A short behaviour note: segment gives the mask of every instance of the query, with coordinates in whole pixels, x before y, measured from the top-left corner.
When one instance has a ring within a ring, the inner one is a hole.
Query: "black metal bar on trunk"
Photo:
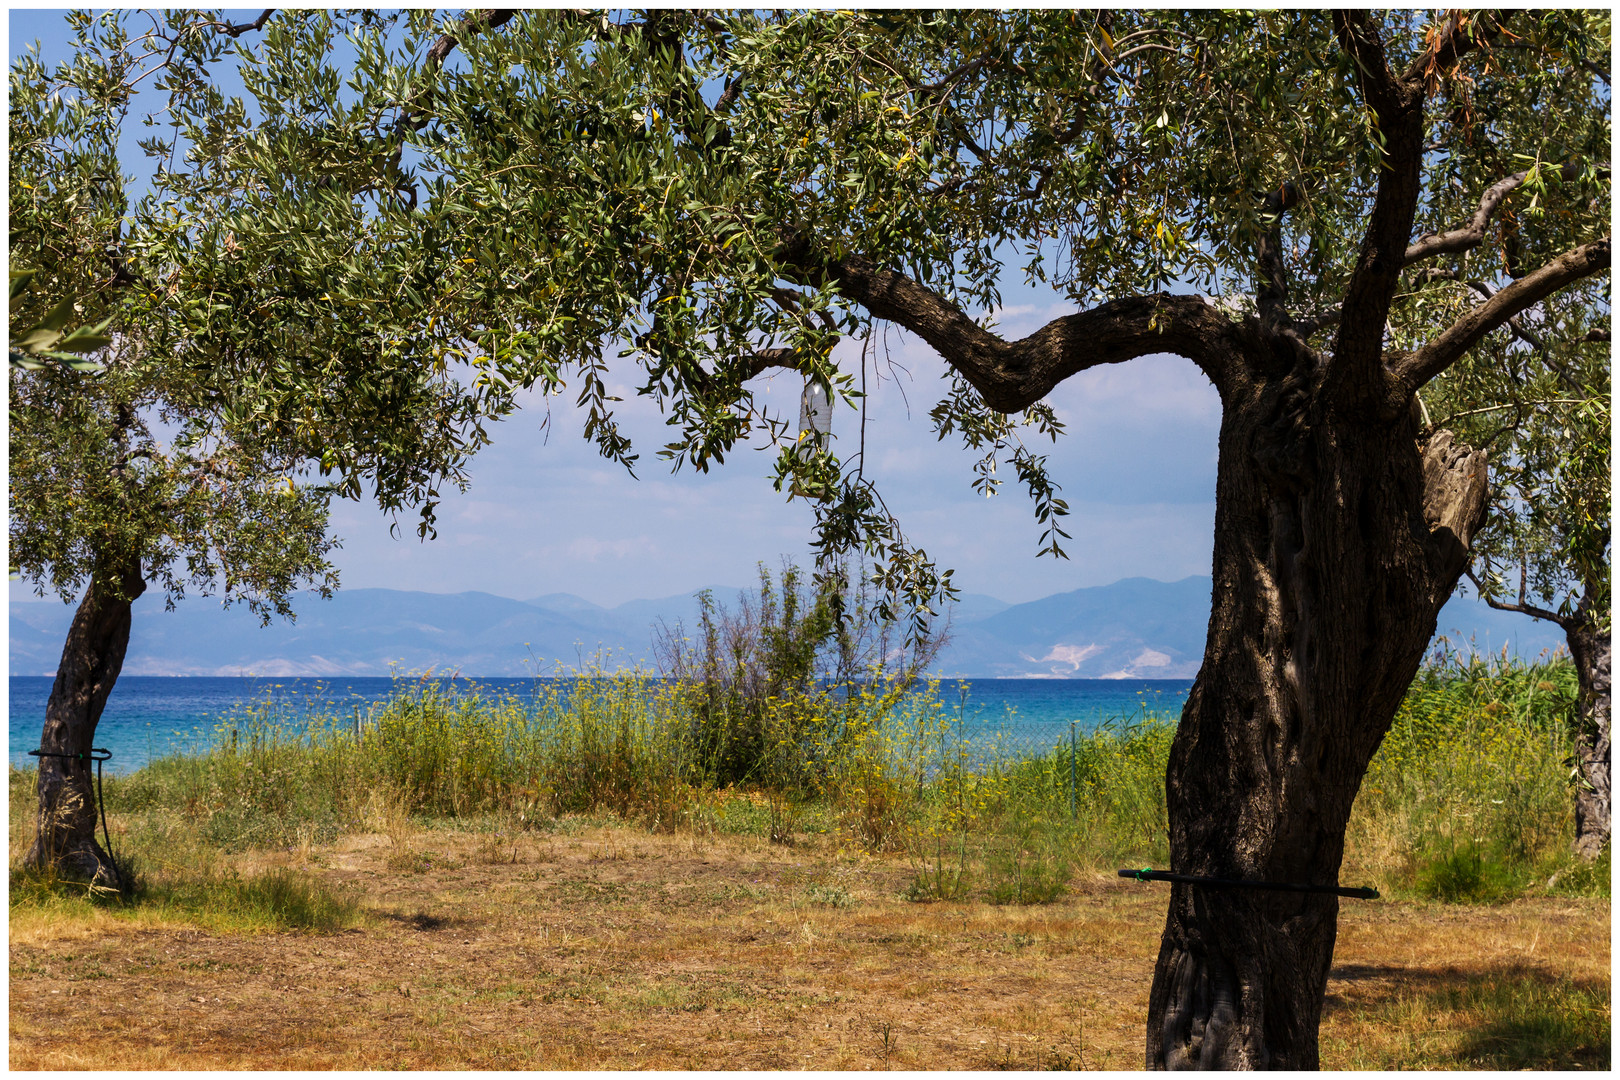
[[[1368,887],[1351,887],[1224,879],[1172,873],[1145,868],[1140,870],[1128,869],[1118,869],[1118,876],[1143,881],[1167,881],[1221,888],[1237,888],[1292,892],[1333,894],[1352,898],[1375,899],[1380,895],[1376,889]]]

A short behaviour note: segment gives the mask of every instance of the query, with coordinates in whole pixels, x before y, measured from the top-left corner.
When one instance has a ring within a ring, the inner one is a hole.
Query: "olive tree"
[[[1333,885],[1352,801],[1469,556],[1487,507],[1486,455],[1425,421],[1416,395],[1494,331],[1563,291],[1595,288],[1610,268],[1606,17],[1590,13],[1144,12],[489,12],[267,13],[239,46],[250,109],[223,94],[194,93],[172,115],[201,153],[166,182],[188,245],[167,250],[226,310],[184,324],[232,372],[282,407],[305,362],[351,379],[368,363],[387,372],[457,373],[495,402],[519,387],[573,391],[600,452],[629,466],[638,454],[615,423],[606,375],[631,372],[671,425],[664,460],[706,470],[743,441],[776,441],[778,488],[813,502],[823,557],[864,545],[882,585],[919,612],[951,584],[898,530],[862,457],[804,440],[753,396],[752,379],[782,367],[830,389],[839,408],[859,407],[859,390],[833,346],[889,323],[925,341],[950,367],[932,427],[982,452],[976,483],[992,490],[1003,461],[1033,497],[1044,549],[1057,553],[1065,505],[1031,440],[1061,432],[1045,395],[1076,372],[1168,352],[1195,362],[1221,396],[1211,614],[1204,662],[1180,722],[1167,777],[1173,869],[1210,878]],[[1312,1067],[1338,912],[1334,895],[1174,885],[1149,1002],[1146,1061],[1158,1067]],[[1011,342],[988,325],[1003,274],[1015,268],[1069,297],[1079,309]],[[1484,298],[1459,304],[1453,282],[1498,246],[1511,245],[1519,271]],[[345,332],[352,350],[278,350],[265,321],[298,334]]]
[[[36,589],[78,603],[47,705],[39,749],[39,830],[27,861],[103,886],[128,886],[94,836],[97,817],[91,758],[98,722],[121,669],[132,627],[132,603],[150,587],[161,589],[170,607],[190,590],[245,603],[264,620],[293,616],[288,597],[306,584],[328,597],[336,584],[326,512],[334,492],[356,495],[368,484],[386,509],[422,507],[429,529],[437,481],[462,482],[461,464],[478,439],[476,402],[419,363],[379,366],[370,337],[343,325],[282,322],[273,311],[234,309],[235,296],[213,287],[214,265],[195,251],[202,237],[184,216],[164,173],[182,164],[159,142],[145,147],[159,161],[158,179],[140,195],[117,146],[142,82],[179,114],[194,95],[217,95],[206,74],[231,38],[217,21],[193,11],[152,18],[143,33],[128,29],[129,13],[72,14],[63,28],[75,38],[73,60],[48,71],[32,52],[14,62],[10,82],[11,404],[9,533],[11,571]],[[206,131],[185,133],[199,166],[207,167]],[[311,478],[316,466],[334,474],[327,483]]]

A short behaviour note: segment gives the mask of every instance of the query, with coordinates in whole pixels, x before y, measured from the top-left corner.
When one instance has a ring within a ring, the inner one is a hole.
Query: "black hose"
[[[1191,884],[1219,888],[1235,888],[1337,895],[1351,898],[1378,899],[1380,895],[1376,889],[1368,887],[1353,887],[1223,879],[1192,875],[1179,874],[1144,868],[1140,870],[1128,869],[1118,869],[1119,876],[1140,881],[1164,881]]]

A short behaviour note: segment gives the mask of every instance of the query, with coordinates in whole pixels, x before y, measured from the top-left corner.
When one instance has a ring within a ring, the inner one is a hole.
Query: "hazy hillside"
[[[190,599],[165,613],[160,597],[150,593],[135,604],[135,628],[124,670],[135,675],[388,675],[391,667],[490,676],[519,676],[590,664],[596,656],[612,667],[651,665],[654,623],[693,625],[698,607],[695,594],[631,601],[610,609],[565,593],[522,601],[476,592],[448,595],[381,589],[342,590],[329,602],[305,595],[295,600],[298,621],[262,628],[245,608],[223,609],[211,598]],[[1172,584],[1137,577],[1012,606],[989,596],[967,595],[952,614],[950,645],[939,656],[936,669],[945,676],[1106,678],[1111,677],[1188,678],[1197,673],[1208,617],[1210,578],[1194,576]],[[1505,643],[1530,658],[1564,641],[1558,628],[1509,613],[1494,612],[1471,598],[1454,598],[1443,611],[1439,630],[1459,644],[1473,638],[1479,651],[1496,651]],[[25,595],[10,605],[10,671],[15,674],[52,674],[74,609]],[[716,600],[735,607],[738,590],[715,586]]]
[[[1194,577],[1170,584],[1143,578],[1126,579],[1108,586],[1082,589],[1016,605],[977,620],[960,619],[953,624],[951,644],[939,660],[945,674],[1011,677],[1032,675],[1087,678],[1127,677],[1168,678],[1193,677],[1199,664],[1208,614],[1210,579]]]

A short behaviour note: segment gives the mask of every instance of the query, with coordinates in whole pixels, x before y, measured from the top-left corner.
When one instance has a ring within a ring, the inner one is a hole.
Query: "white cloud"
[[[1076,313],[1080,310],[1073,302],[1063,300],[1044,303],[1013,304],[994,309],[991,313],[999,333],[1005,337],[1018,338],[1026,336],[1052,320]]]

